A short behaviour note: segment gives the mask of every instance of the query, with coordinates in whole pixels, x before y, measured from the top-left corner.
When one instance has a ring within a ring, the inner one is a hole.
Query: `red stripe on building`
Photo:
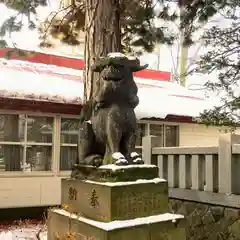
[[[19,56],[16,54],[12,54],[12,55],[11,59],[16,60],[29,61],[27,62],[40,63],[50,65],[57,65],[55,66],[70,68],[80,70],[84,68],[84,61],[81,59],[72,58],[63,56],[60,56],[49,54],[34,52],[34,54],[30,56],[24,57]],[[165,72],[153,70],[146,69],[139,72],[134,73],[135,78],[136,77],[148,79],[166,81],[170,81],[171,77],[171,73],[169,72]],[[0,58],[4,58],[5,57],[7,52],[11,51],[15,51],[14,50],[10,48],[6,48],[4,49],[0,49]]]
[[[68,74],[63,74],[54,72],[50,70],[45,70],[36,68],[32,68],[23,66],[17,66],[19,65],[14,66],[10,66],[6,64],[2,65],[2,67],[0,63],[0,69],[1,67],[9,69],[16,71],[33,72],[41,74],[45,74],[47,75],[59,77],[64,78],[68,80],[78,80],[82,81],[81,76],[77,76]],[[138,86],[141,87],[141,86],[151,88],[164,88],[161,86],[150,84],[139,83]]]
[[[174,94],[170,94],[171,96],[185,98],[197,100],[204,100],[205,102],[205,99],[198,97],[190,96],[182,95]]]
[[[19,56],[16,54],[12,54],[11,59],[16,60],[29,61],[27,62],[40,63],[50,65],[56,65],[56,66],[69,68],[76,69],[83,69],[84,67],[84,63],[82,59],[78,59],[74,58],[60,56],[49,54],[34,52],[33,51],[34,54],[30,56],[24,57]],[[14,50],[10,48],[6,48],[4,49],[0,49],[0,58],[4,58],[5,57],[7,52],[12,51]]]
[[[133,75],[136,77],[142,78],[155,80],[170,81],[171,79],[171,74],[172,73],[168,72],[157,71],[155,70],[146,69],[138,72],[135,72]]]

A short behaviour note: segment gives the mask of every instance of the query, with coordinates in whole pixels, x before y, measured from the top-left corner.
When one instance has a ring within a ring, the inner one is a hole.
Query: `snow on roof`
[[[37,100],[55,102],[66,103],[81,104],[82,100],[81,96],[83,96],[83,88],[79,87],[79,81],[82,77],[82,71],[67,68],[59,67],[53,65],[37,64],[15,60],[7,61],[9,60],[0,59],[0,97],[22,99]]]
[[[78,105],[82,103],[83,92],[83,71],[50,65],[32,63],[24,61],[0,59],[0,97],[8,98],[23,99],[39,101],[44,101],[65,103]],[[215,103],[196,95],[195,91],[189,90],[175,83],[164,81],[144,79],[135,77],[135,79],[139,88],[139,94],[140,103],[136,109],[136,114],[138,119],[155,117],[164,119],[168,115],[184,116],[197,117],[204,109],[208,109],[213,107]]]

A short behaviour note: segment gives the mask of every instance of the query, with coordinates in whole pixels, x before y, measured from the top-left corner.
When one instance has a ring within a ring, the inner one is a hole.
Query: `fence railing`
[[[159,177],[167,179],[170,189],[182,189],[194,191],[203,192],[227,194],[240,194],[240,135],[229,134],[220,135],[218,146],[202,147],[158,147],[158,143],[161,143],[159,137],[153,136],[147,136],[143,138],[142,154],[146,164],[156,164],[159,168]],[[240,199],[238,199],[239,204],[240,206]]]

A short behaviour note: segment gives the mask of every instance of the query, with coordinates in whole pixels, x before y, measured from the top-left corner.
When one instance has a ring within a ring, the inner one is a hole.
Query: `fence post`
[[[236,174],[234,174],[236,171],[234,164],[232,154],[232,145],[235,144],[240,143],[240,135],[233,134],[229,133],[225,134],[220,135],[219,140],[219,148],[218,150],[219,164],[218,168],[219,172],[219,177],[218,175],[219,181],[219,192],[228,194],[235,193],[239,192],[238,185],[238,184],[234,182],[239,180],[236,178]]]
[[[148,136],[144,136],[142,140],[142,157],[146,165],[147,164],[152,164],[152,148],[155,147],[160,146],[162,138],[160,137],[150,135]]]

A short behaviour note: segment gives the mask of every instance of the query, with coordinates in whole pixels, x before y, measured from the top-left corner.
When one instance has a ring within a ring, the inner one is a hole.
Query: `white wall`
[[[143,120],[145,121],[140,121],[141,123],[158,124],[170,125],[179,126],[179,146],[217,146],[218,144],[218,139],[221,134],[224,134],[230,131],[230,128],[223,126],[222,127],[218,126],[208,126],[208,127],[202,124],[186,123],[169,122],[165,121],[151,121]],[[240,134],[240,128],[235,131],[238,134]],[[150,134],[147,130],[146,135]]]
[[[41,173],[30,174],[22,173],[17,173],[9,172],[1,175],[0,182],[0,208],[26,207],[37,206],[43,206],[60,205],[61,201],[61,177],[57,177],[50,173],[47,173],[41,176]]]
[[[220,127],[210,126],[208,127],[204,125],[196,124],[188,124],[184,123],[186,124],[180,124],[179,129],[180,134],[179,138],[180,142],[180,146],[217,146],[218,144],[218,139],[220,134],[223,134],[230,130],[226,127]]]
[[[58,140],[60,135],[60,118],[56,116],[55,126],[55,130],[53,158],[53,172],[4,172],[0,172],[0,208],[24,207],[29,206],[48,206],[61,204],[61,178],[70,176],[70,171],[66,171],[58,172],[59,164],[57,159],[59,159],[60,141]],[[207,127],[203,125],[195,124],[180,123],[158,122],[158,124],[177,125],[179,126],[180,137],[180,146],[218,146],[218,139],[219,135],[225,132],[226,127]],[[143,121],[145,122],[157,123],[154,121]]]

